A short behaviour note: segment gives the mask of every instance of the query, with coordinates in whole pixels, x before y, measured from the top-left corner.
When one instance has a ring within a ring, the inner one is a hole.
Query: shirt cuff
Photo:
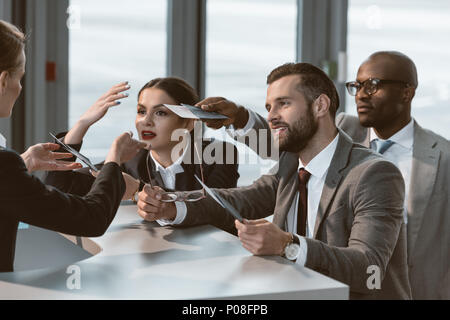
[[[254,128],[255,122],[255,116],[253,111],[249,110],[248,109],[249,118],[246,125],[245,124],[244,128],[239,129],[235,129],[233,125],[230,125],[226,130],[226,131],[231,137],[244,136],[248,134],[250,130]]]
[[[176,201],[175,203],[177,212],[176,217],[174,220],[162,219],[157,220],[158,224],[162,226],[171,225],[176,225],[181,224],[184,220],[187,214],[187,208],[185,203],[184,202]]]
[[[296,234],[293,235],[299,238],[300,253],[295,263],[303,267],[305,265],[307,256],[307,243],[304,237],[300,236],[299,236]]]

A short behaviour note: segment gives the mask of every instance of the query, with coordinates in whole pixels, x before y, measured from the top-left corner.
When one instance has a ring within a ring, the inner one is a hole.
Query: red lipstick
[[[156,133],[155,133],[151,131],[142,131],[141,134],[142,139],[145,140],[150,140],[156,137]]]

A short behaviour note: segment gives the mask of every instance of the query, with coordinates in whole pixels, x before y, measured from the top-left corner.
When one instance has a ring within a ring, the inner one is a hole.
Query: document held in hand
[[[216,193],[211,189],[204,184],[198,177],[197,175],[194,175],[195,177],[199,182],[205,190],[217,203],[224,208],[236,219],[243,223],[243,218],[237,210],[226,200]]]
[[[89,167],[92,171],[97,172],[99,171],[92,163],[88,158],[77,151],[66,144],[64,143],[54,135],[52,133],[48,133],[52,136],[51,137],[55,139],[57,143],[70,153],[79,159]]]
[[[197,119],[228,119],[228,117],[223,115],[216,112],[210,112],[202,110],[201,108],[185,104],[178,105],[174,105],[164,104],[164,106],[182,118]]]

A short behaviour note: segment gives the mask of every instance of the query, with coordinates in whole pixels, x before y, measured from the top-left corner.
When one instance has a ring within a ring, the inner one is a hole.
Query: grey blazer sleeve
[[[360,144],[365,145],[369,144],[368,137],[368,129],[361,126],[361,125],[357,116],[348,115],[342,112],[336,116],[335,123],[337,127],[341,129],[352,138],[353,141]]]
[[[214,189],[217,193],[228,201],[241,213],[244,218],[251,219],[260,219],[272,215],[275,207],[277,189],[279,178],[277,175],[264,175],[256,181],[251,186],[231,189]],[[234,218],[211,197],[207,195],[207,198],[197,202],[186,202],[187,210],[187,214],[184,220],[179,226],[190,226],[202,224],[210,224],[233,234],[238,234],[234,225]]]
[[[119,166],[112,162],[104,166],[94,183],[89,193],[83,197],[71,194],[64,193],[55,188],[47,186],[35,177],[29,174],[20,156],[14,152],[8,151],[0,151],[0,157],[2,165],[0,172],[0,201],[2,208],[2,215],[6,218],[10,218],[43,228],[72,235],[87,236],[99,236],[104,233],[112,221],[120,204],[121,198],[125,191],[125,184]]]
[[[356,185],[348,187],[346,191],[350,200],[349,204],[334,212],[326,219],[325,223],[329,222],[329,228],[336,227],[341,224],[338,219],[344,219],[352,213],[354,217],[352,223],[347,247],[339,247],[331,246],[319,240],[307,238],[308,251],[305,266],[329,276],[350,286],[353,292],[364,294],[373,294],[373,290],[369,290],[367,283],[369,275],[368,270],[369,266],[374,266],[380,270],[380,281],[384,279],[388,264],[396,247],[403,220],[404,183],[400,172],[392,163],[385,161],[374,161],[364,170]],[[351,213],[346,213],[339,215],[340,209]]]

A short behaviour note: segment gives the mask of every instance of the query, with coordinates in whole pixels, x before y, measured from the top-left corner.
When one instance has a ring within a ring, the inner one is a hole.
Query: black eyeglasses
[[[356,96],[356,95],[361,88],[364,88],[364,92],[369,95],[375,94],[378,90],[380,84],[387,83],[385,84],[392,83],[397,83],[402,84],[409,88],[410,84],[403,81],[397,80],[387,80],[374,78],[370,78],[362,82],[356,81],[347,82],[345,85],[349,94],[352,96]]]
[[[201,190],[192,191],[172,192],[163,192],[161,202],[173,202],[177,201],[182,202],[195,202],[205,198],[206,197],[204,188]],[[202,163],[202,159],[199,154],[196,144],[194,142],[194,148],[197,155],[198,159],[200,159],[200,166],[201,180],[203,184],[204,182],[203,170]],[[150,150],[148,151],[146,162],[146,166],[149,179],[149,186],[153,187],[151,180],[151,175],[149,166],[150,158]]]

